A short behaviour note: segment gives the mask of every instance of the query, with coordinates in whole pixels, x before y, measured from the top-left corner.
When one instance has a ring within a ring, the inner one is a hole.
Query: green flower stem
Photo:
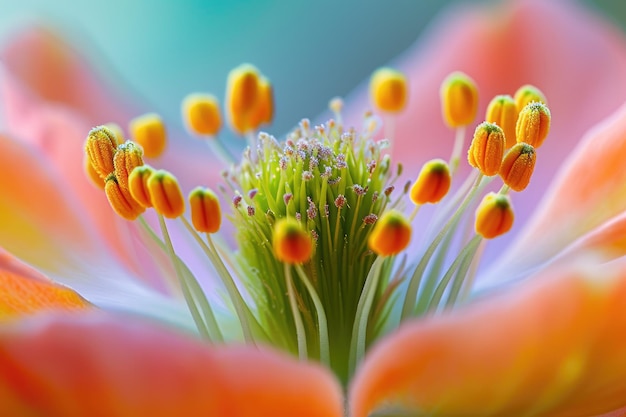
[[[352,333],[350,353],[350,374],[353,374],[357,365],[363,357],[365,353],[368,321],[372,305],[377,289],[380,276],[381,267],[384,261],[385,257],[379,256],[373,263],[365,282],[357,307]]]
[[[185,226],[198,243],[213,264],[217,270],[222,282],[226,289],[230,299],[233,304],[241,326],[244,338],[247,343],[254,344],[254,337],[250,325],[250,321],[254,319],[238,289],[233,279],[220,257],[210,236],[207,234],[207,238],[208,246],[203,240],[186,218],[181,216],[180,218]]]
[[[411,278],[406,292],[401,315],[401,321],[411,317],[414,313],[417,294],[421,283],[422,277],[432,256],[439,245],[450,229],[457,221],[470,203],[475,197],[480,188],[479,186],[483,177],[482,175],[479,175],[474,185],[470,190],[461,204],[440,231],[426,251],[417,266]]]
[[[180,260],[175,253],[163,215],[158,214],[158,218],[162,234],[165,247],[171,259],[175,269],[176,274],[179,280],[183,294],[193,319],[201,335],[211,341],[211,334],[216,335],[221,333],[218,327],[211,309],[207,301],[206,306],[209,310],[202,309],[205,315],[206,323],[201,317],[194,299],[194,292],[197,299],[202,299],[196,291],[192,292],[189,285],[191,280],[183,273]],[[210,315],[205,314],[210,311]],[[202,291],[199,292],[203,295]]]
[[[291,268],[289,264],[285,263],[284,266],[284,271],[290,305],[296,328],[296,333],[299,357],[302,360],[306,360],[308,356],[307,351],[306,335],[304,326],[297,302],[293,281],[291,274]]]
[[[477,250],[478,246],[482,240],[481,235],[475,235],[466,245],[459,254],[455,260],[448,269],[446,273],[439,283],[426,309],[426,312],[432,312],[436,310],[443,296],[444,292],[450,281],[453,275],[457,272],[451,291],[458,293],[464,278]]]
[[[454,176],[458,168],[460,162],[460,158],[463,148],[465,137],[466,126],[460,126],[456,128],[455,137],[455,141],[449,164],[450,168],[451,175]]]
[[[469,268],[470,267],[468,276],[463,279],[455,279],[453,285],[446,301],[446,308],[455,306],[462,289],[463,289],[463,293],[461,296],[461,301],[465,300],[473,284],[477,270],[478,262],[470,262]],[[483,249],[484,251],[486,240],[482,238],[480,243],[476,249],[472,257],[472,261],[481,259],[482,254]]]
[[[330,365],[330,358],[329,341],[327,320],[324,307],[315,289],[311,283],[301,265],[295,265],[296,271],[306,287],[316,308],[316,314],[318,319],[320,351],[320,359],[323,364]]]

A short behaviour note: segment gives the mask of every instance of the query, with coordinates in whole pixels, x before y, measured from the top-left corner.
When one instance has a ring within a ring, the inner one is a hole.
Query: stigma
[[[411,173],[394,164],[389,151],[394,130],[382,124],[379,112],[391,126],[407,109],[409,80],[402,72],[385,67],[372,76],[370,89],[373,111],[365,111],[361,130],[344,125],[341,113],[344,103],[337,97],[328,104],[335,118],[315,126],[306,118],[281,139],[259,129],[271,123],[274,112],[273,85],[255,66],[245,64],[234,69],[228,77],[224,114],[230,128],[248,141],[239,159],[234,159],[219,138],[222,120],[218,98],[208,93],[192,93],[182,102],[182,117],[191,137],[202,138],[225,164],[219,183],[199,184],[186,197],[174,173],[149,166],[143,159],[158,166],[160,154],[168,152],[165,125],[159,115],[149,114],[133,120],[129,127],[131,141],[123,141],[123,132],[114,124],[99,126],[89,131],[85,146],[87,176],[103,191],[113,210],[127,221],[136,221],[167,253],[174,270],[172,281],[180,290],[200,336],[212,343],[224,343],[224,333],[233,334],[213,313],[217,295],[205,293],[197,277],[206,271],[192,271],[177,254],[177,242],[170,238],[167,225],[179,221],[211,264],[224,289],[224,296],[239,324],[238,334],[248,344],[270,344],[307,360],[321,361],[346,383],[372,343],[404,321],[425,315],[438,314],[468,301],[486,242],[507,233],[513,226],[514,216],[511,191],[522,192],[532,180],[537,151],[549,133],[550,115],[544,95],[535,87],[526,85],[516,92],[505,92],[491,100],[483,120],[477,120],[478,87],[469,75],[456,72],[441,82],[442,122],[451,127],[450,154],[429,161]],[[435,209],[427,230],[416,230],[413,224],[421,206],[427,204]],[[229,248],[217,240],[224,229],[235,235],[235,246]],[[475,128],[463,162],[462,157],[467,126]],[[401,188],[394,185],[408,176],[412,178]],[[462,162],[467,165],[465,170],[456,170]]]

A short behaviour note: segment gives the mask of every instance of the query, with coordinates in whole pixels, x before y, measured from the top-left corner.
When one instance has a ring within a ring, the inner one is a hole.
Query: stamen
[[[257,68],[249,64],[243,64],[229,72],[228,77],[226,99],[227,113],[232,130],[243,135],[255,129],[252,118],[256,108],[259,95],[259,80],[260,76]]]
[[[149,113],[131,120],[129,127],[130,135],[136,143],[140,145],[143,149],[145,156],[149,158],[156,158],[162,155],[166,147],[167,141],[167,136],[165,126],[160,116],[153,113]]]
[[[220,113],[219,102],[215,96],[208,94],[193,93],[184,98],[182,105],[182,114],[185,125],[189,132],[198,136],[215,136],[220,130],[222,126],[222,118]]]
[[[389,256],[394,255],[402,251],[409,244],[411,236],[411,225],[402,213],[395,210],[391,210],[384,213],[376,223],[369,237],[368,242],[369,247],[372,251],[381,256]]]
[[[211,189],[200,187],[196,187],[189,195],[189,200],[191,211],[192,222],[195,229],[200,232],[211,233],[215,233],[219,230],[221,223],[221,209],[217,195]]]
[[[105,188],[104,188],[106,196],[112,208],[118,215],[127,220],[134,220],[145,211],[145,208],[143,207],[133,199],[128,189],[120,186],[114,174],[111,174],[107,179],[105,183]]]
[[[517,143],[507,152],[502,161],[499,174],[506,185],[517,192],[524,190],[528,185],[532,176],[536,160],[536,154],[535,149],[531,145],[524,143]]]
[[[147,185],[153,206],[156,212],[168,218],[175,218],[181,216],[185,209],[184,199],[177,180],[171,173],[163,170],[159,170],[150,175]]]
[[[506,141],[506,147],[507,149],[513,146],[516,142],[516,133],[515,129],[518,116],[518,112],[515,100],[509,95],[498,95],[492,99],[487,108],[485,121],[487,122],[496,124],[502,128]]]
[[[435,159],[425,163],[410,191],[410,197],[412,201],[416,206],[409,219],[412,220],[415,216],[419,207],[424,204],[429,203],[434,204],[439,202],[449,191],[451,183],[451,174],[447,163],[440,159]]]
[[[515,101],[518,114],[528,104],[532,102],[539,102],[547,105],[547,101],[544,94],[536,87],[528,84],[524,85],[517,90],[514,96]]]
[[[441,88],[441,97],[444,120],[450,127],[455,128],[469,125],[476,117],[478,106],[478,90],[475,83],[470,77],[463,73],[459,72],[454,72],[447,77],[444,81]]]
[[[105,181],[101,177],[95,169],[88,156],[89,155],[85,155],[84,160],[84,169],[87,176],[93,185],[94,184],[97,188],[104,190],[105,185]]]
[[[379,110],[386,113],[397,113],[401,111],[406,107],[408,96],[408,83],[404,74],[392,68],[384,67],[375,71],[370,80],[370,94],[371,100],[375,107]]]
[[[307,262],[311,257],[313,250],[313,246],[311,238],[298,221],[289,217],[278,220],[274,227],[273,246],[276,258],[281,262],[292,264],[297,264]]]
[[[135,168],[143,165],[142,150],[133,142],[128,141],[118,146],[113,158],[114,170],[115,176],[121,187],[127,189],[129,188],[128,181],[129,175]]]
[[[477,126],[468,153],[468,161],[470,165],[478,169],[484,176],[493,176],[498,174],[504,153],[505,147],[505,138],[503,130],[497,125],[489,122],[483,122]]]
[[[489,193],[483,199],[476,211],[475,229],[476,233],[487,239],[492,239],[506,233],[511,229],[514,219],[514,215],[509,196],[499,193]]]
[[[141,165],[132,170],[128,178],[128,188],[131,195],[134,200],[141,205],[146,208],[152,207],[152,203],[147,184],[150,177],[154,172],[153,168],[147,165]]]
[[[533,146],[535,148],[539,148],[543,143],[549,132],[550,127],[551,115],[547,106],[539,102],[531,102],[522,109],[519,115],[516,126],[516,137],[518,142],[523,142]]]
[[[98,174],[102,180],[106,180],[109,175],[114,172],[113,160],[113,156],[117,147],[117,142],[114,134],[107,126],[99,126],[92,129],[88,134],[85,145],[86,154],[93,168]]]

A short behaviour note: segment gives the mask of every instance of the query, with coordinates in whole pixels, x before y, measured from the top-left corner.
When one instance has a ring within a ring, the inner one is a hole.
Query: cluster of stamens
[[[216,97],[205,94],[192,94],[183,101],[183,117],[190,133],[205,140],[226,165],[221,184],[214,184],[232,209],[229,215],[238,245],[236,253],[217,246],[212,237],[222,227],[221,200],[211,188],[197,187],[188,196],[190,222],[186,216],[186,203],[177,180],[171,173],[145,165],[142,157],[157,158],[165,148],[166,136],[163,121],[153,114],[134,119],[129,130],[133,141],[123,142],[121,130],[115,126],[99,126],[90,132],[86,141],[87,171],[96,184],[102,187],[114,211],[127,220],[136,220],[169,256],[176,272],[176,285],[180,288],[199,333],[210,341],[223,341],[222,330],[213,313],[212,300],[204,293],[193,272],[177,256],[164,218],[180,220],[212,263],[241,325],[242,336],[249,344],[268,343],[307,358],[318,359],[329,366],[346,382],[370,344],[386,331],[417,315],[432,314],[462,302],[470,291],[484,241],[504,234],[512,227],[514,217],[509,191],[521,191],[528,185],[534,168],[537,148],[542,144],[549,130],[550,113],[539,90],[524,85],[514,96],[498,96],[489,103],[485,122],[477,125],[468,152],[468,163],[475,168],[453,195],[448,195],[457,174],[466,129],[475,119],[478,103],[476,84],[465,74],[454,73],[442,83],[443,120],[457,132],[450,160],[436,159],[426,162],[414,181],[395,193],[393,183],[402,175],[402,166],[393,167],[387,149],[395,117],[405,109],[408,98],[407,77],[387,67],[373,74],[370,90],[374,107],[386,117],[385,139],[379,139],[380,120],[368,111],[362,133],[342,125],[340,98],[330,101],[336,119],[315,127],[305,118],[282,142],[265,132],[257,133],[260,126],[271,121],[273,110],[272,87],[268,80],[250,65],[242,65],[229,75],[226,105],[230,127],[249,141],[239,164],[216,138],[223,122]],[[432,223],[433,232],[425,249],[398,257],[410,244],[413,220],[423,204],[438,204]],[[454,240],[470,208],[475,207],[474,237]],[[151,207],[156,212],[161,231],[160,237],[141,215]],[[488,192],[478,204],[476,200],[497,175],[504,184],[498,192]],[[415,206],[411,215],[404,215],[406,193]],[[456,244],[458,255],[449,257]]]

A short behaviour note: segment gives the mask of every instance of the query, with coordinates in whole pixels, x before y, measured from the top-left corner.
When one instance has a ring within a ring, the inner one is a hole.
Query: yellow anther
[[[169,172],[163,170],[159,170],[152,173],[148,179],[147,183],[147,187],[153,207],[160,214],[168,218],[175,218],[181,216],[185,210],[185,202],[177,179]]]
[[[227,84],[226,103],[228,119],[232,129],[239,134],[243,134],[247,133],[255,128],[252,124],[257,105],[259,98],[259,80],[260,76],[257,68],[249,64],[243,64],[229,72]]]
[[[497,125],[489,122],[483,122],[476,128],[468,153],[468,161],[470,165],[477,168],[483,175],[492,176],[498,174],[504,154],[505,148],[505,138],[503,130]]]
[[[536,87],[532,85],[524,85],[517,90],[514,96],[516,106],[518,113],[528,104],[532,102],[539,102],[547,104],[547,101],[544,94]]]
[[[184,121],[187,128],[192,134],[199,135],[215,136],[222,127],[222,118],[220,112],[219,103],[216,97],[212,95],[195,93],[189,95],[183,100],[182,111]]]
[[[218,197],[213,191],[207,188],[197,187],[189,194],[189,201],[190,205],[192,222],[194,227],[197,231],[208,233],[215,233],[219,230],[221,223],[221,210]]]
[[[524,190],[528,185],[533,172],[536,160],[536,154],[535,150],[531,145],[524,143],[517,143],[505,155],[500,168],[500,175],[506,185],[517,192]]]
[[[161,118],[157,114],[149,113],[131,120],[129,127],[131,138],[143,148],[145,156],[149,158],[155,158],[160,156],[165,149],[167,141],[167,136],[165,126]]]
[[[518,114],[518,112],[515,101],[510,95],[498,95],[492,99],[487,108],[485,121],[494,123],[501,127],[504,133],[506,140],[506,145],[507,149],[513,146],[516,142],[515,130]]]
[[[113,156],[117,147],[117,142],[114,134],[110,129],[105,126],[99,126],[94,128],[90,131],[86,140],[85,147],[86,154],[93,168],[103,181],[114,171]]]
[[[87,176],[94,185],[100,189],[104,189],[105,183],[104,181],[96,171],[87,155],[85,155],[84,160],[84,168]]]
[[[129,190],[120,186],[114,174],[111,174],[107,179],[105,185],[105,193],[110,204],[114,211],[120,216],[128,220],[134,220],[146,210],[138,203],[137,203],[130,194]]]
[[[382,215],[375,224],[374,228],[371,233],[368,239],[368,246],[372,251],[381,256],[388,256],[397,254],[406,248],[410,242],[411,234],[411,225],[405,216],[400,212],[396,210],[389,210]]]
[[[437,203],[446,195],[450,188],[451,182],[451,177],[450,170],[447,163],[440,159],[435,159],[425,163],[410,191],[410,197],[414,204],[419,205],[427,203]]]
[[[274,102],[273,89],[271,83],[267,78],[262,76],[259,80],[256,108],[251,118],[251,127],[256,130],[260,125],[269,123],[272,121],[274,114]]]
[[[516,127],[516,137],[518,142],[523,142],[531,145],[538,149],[543,143],[549,132],[551,119],[551,115],[549,109],[545,104],[538,102],[531,102],[522,109],[518,117]]]
[[[152,204],[147,184],[150,177],[154,172],[153,168],[147,165],[142,165],[133,169],[128,177],[128,188],[133,199],[141,205],[147,208],[152,207]]]
[[[114,171],[116,179],[122,188],[128,189],[128,179],[130,174],[135,168],[144,164],[142,156],[142,152],[141,148],[131,141],[128,141],[120,145],[119,145],[114,155]]]
[[[273,245],[275,256],[279,261],[290,264],[298,264],[307,262],[311,258],[313,251],[313,243],[311,237],[306,231],[300,222],[291,217],[277,219],[274,228]]]
[[[117,145],[119,145],[125,142],[123,130],[122,129],[118,124],[114,123],[108,123],[104,125],[111,131],[109,132],[113,133],[113,135],[116,141]]]
[[[382,112],[397,113],[403,110],[406,106],[408,98],[408,85],[407,80],[404,74],[392,68],[385,67],[377,70],[373,73],[370,82],[370,94],[371,100],[375,107]]]
[[[511,203],[509,197],[504,194],[498,194],[491,192],[485,196],[476,211],[475,222],[475,229],[476,233],[487,239],[491,239],[502,235],[510,230],[514,221],[514,215]]]
[[[453,128],[469,125],[475,119],[478,107],[478,90],[476,84],[470,77],[463,73],[459,72],[454,72],[445,79],[441,87],[441,95],[443,115],[446,123]]]

